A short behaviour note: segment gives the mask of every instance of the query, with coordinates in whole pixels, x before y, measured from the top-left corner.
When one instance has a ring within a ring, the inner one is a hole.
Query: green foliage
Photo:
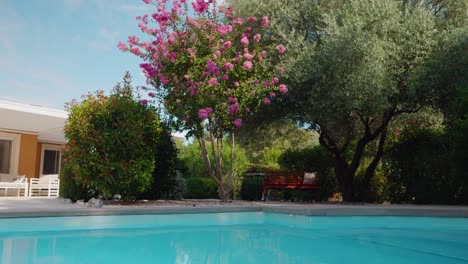
[[[328,152],[321,146],[315,146],[315,147],[296,150],[292,149],[288,150],[281,155],[279,159],[279,162],[282,168],[286,170],[295,171],[316,172],[321,186],[320,195],[320,200],[326,200],[340,189],[337,181],[336,181],[334,169],[334,161]]]
[[[468,204],[468,145],[468,119],[461,119],[452,124],[447,130],[447,134],[450,140],[451,147],[450,164],[450,176],[455,179],[455,185],[459,187],[458,191],[454,194],[457,202],[460,203]]]
[[[364,200],[362,197],[367,194],[366,201],[369,202],[376,202],[380,203],[388,201],[390,199],[388,198],[389,190],[388,181],[384,170],[381,165],[376,168],[375,174],[371,181],[370,190],[366,190],[366,186],[364,184],[364,178],[365,170],[371,161],[371,158],[365,156],[362,160],[362,165],[356,173],[355,185],[356,195],[360,200]]]
[[[468,154],[465,149],[467,140],[468,125],[463,124],[459,127],[453,127],[447,131],[425,130],[416,131],[408,134],[404,134],[400,141],[392,146],[389,150],[384,163],[388,175],[390,200],[396,202],[436,203],[439,204],[468,203],[468,182],[464,168]]]
[[[103,92],[98,92],[94,95],[90,94],[83,96],[83,101],[79,103],[75,101],[68,106],[69,116],[65,129],[65,135],[68,140],[66,152],[66,159],[71,172],[78,183],[96,191],[96,193],[106,198],[111,197],[115,194],[120,194],[124,200],[131,200],[148,190],[153,183],[153,172],[155,168],[155,147],[162,129],[157,111],[136,101],[132,93],[131,79],[128,73],[124,79],[123,85],[119,83],[114,88],[110,95],[106,96]]]
[[[171,132],[165,126],[160,135],[155,147],[155,169],[152,174],[153,178],[153,183],[149,189],[140,198],[153,199],[177,199],[181,198],[183,193],[184,183],[177,179],[177,172],[176,168],[177,158],[177,150],[171,136]]]
[[[465,27],[441,33],[436,48],[432,53],[429,62],[419,72],[419,80],[418,85],[436,93],[439,95],[433,102],[435,106],[442,110],[446,116],[448,120],[462,117],[468,113],[468,55],[466,51],[468,50],[468,29]]]
[[[263,164],[269,168],[274,169],[280,168],[279,167],[278,160],[282,153],[282,151],[280,148],[276,147],[271,147],[273,148],[266,148],[264,151],[262,162],[262,164]]]
[[[294,124],[292,122],[279,119],[271,122],[263,122],[265,121],[255,117],[246,122],[239,130],[236,137],[237,141],[246,151],[251,163],[275,168],[279,166],[277,160],[282,152],[290,148],[304,148],[318,144],[318,136],[316,132],[312,131],[306,131],[305,129],[299,128]]]
[[[289,51],[286,58],[290,92],[275,111],[262,111],[259,119],[270,120],[285,116],[301,121],[319,131],[321,135],[320,141],[334,156],[337,161],[337,176],[342,186],[348,186],[352,193],[353,185],[357,187],[357,197],[368,192],[361,189],[368,188],[368,175],[376,175],[370,179],[372,200],[381,200],[385,198],[386,185],[381,166],[373,166],[372,157],[380,158],[376,141],[383,135],[387,135],[381,146],[398,140],[398,135],[424,128],[444,129],[440,108],[445,115],[447,123],[457,122],[468,112],[462,108],[468,88],[467,48],[468,36],[466,27],[468,4],[467,0],[403,0],[399,1],[381,0],[320,1],[314,0],[229,0],[240,15],[253,14],[269,15],[271,22],[271,31],[268,37],[276,41],[287,42]],[[366,173],[367,168],[376,168],[373,174]],[[355,195],[344,195],[345,199],[352,200]],[[358,148],[360,142],[363,147]]]
[[[468,45],[468,32],[465,27],[448,31],[441,32],[437,47],[432,51],[429,61],[418,73],[418,82],[415,84],[440,94],[433,102],[435,106],[442,110],[448,127],[429,130],[406,129],[402,136],[390,149],[386,159],[385,166],[389,175],[390,199],[397,202],[406,201],[413,201],[421,203],[468,203],[468,182],[466,161],[468,157],[466,149],[468,138],[468,126],[466,121],[468,114],[468,56],[466,52]]]
[[[468,19],[468,1],[464,0],[402,0],[403,5],[411,9],[419,7],[420,6],[424,6],[437,17],[437,22],[438,28],[442,29],[446,29],[452,27],[462,27],[466,26]]]
[[[89,199],[93,196],[93,191],[80,184],[76,182],[70,169],[66,162],[61,168],[60,175],[60,183],[59,196],[64,198],[68,198],[72,200],[72,201],[83,200],[87,201]]]
[[[286,45],[288,49],[286,56],[282,59],[284,66],[287,70],[284,76],[292,80],[302,77],[308,73],[309,68],[308,66],[297,68],[295,66],[296,60],[308,55],[310,51],[308,48],[309,41],[318,39],[321,34],[320,26],[323,26],[323,14],[329,9],[336,5],[341,5],[341,1],[293,0],[227,0],[228,4],[233,6],[236,13],[239,17],[255,16],[257,17],[268,16],[271,22],[270,31],[263,37],[272,43],[278,42]]]
[[[332,139],[340,145],[344,144],[348,131],[351,130],[355,137],[360,136],[364,128],[361,120],[372,119],[371,129],[380,125],[383,113],[394,108],[411,110],[422,98],[433,94],[420,92],[410,85],[417,68],[423,64],[434,44],[434,20],[421,8],[411,13],[400,10],[396,1],[349,1],[340,8],[324,15],[324,34],[314,47],[310,57],[298,62],[297,69],[306,64],[314,64],[309,73],[304,77],[310,80],[297,88],[294,96],[305,105],[304,121],[319,124],[322,130],[326,130]]]
[[[186,191],[183,198],[197,199],[218,198],[218,188],[216,184],[213,179],[205,177],[191,177],[186,180]]]
[[[430,60],[439,37],[436,16],[424,5],[417,5],[407,8],[397,1],[385,0],[315,1],[311,0],[295,1],[254,1],[250,4],[242,0],[231,0],[239,6],[264,7],[255,10],[264,10],[272,15],[272,38],[285,38],[298,43],[285,60],[289,63],[288,79],[291,83],[290,91],[280,111],[320,132],[320,142],[335,158],[337,178],[340,182],[345,200],[352,201],[356,197],[353,188],[357,170],[367,170],[363,187],[372,179],[375,162],[364,168],[361,159],[367,155],[378,162],[381,156],[380,148],[373,148],[375,152],[366,151],[367,147],[385,136],[388,126],[394,118],[404,113],[416,112],[423,106],[430,106],[440,93],[426,85],[421,85],[422,72]],[[386,144],[383,138],[381,145]]]
[[[179,155],[179,169],[185,178],[189,179],[193,177],[209,177],[206,171],[204,160],[200,154],[201,152],[199,144],[192,143],[185,146],[184,145],[180,146]],[[232,190],[234,197],[238,197],[239,195],[243,176],[248,167],[249,161],[244,150],[240,146],[236,145],[233,163]],[[222,151],[223,168],[229,168],[229,164],[231,152],[230,146],[224,145]],[[211,151],[211,146],[208,142],[207,147],[208,151]]]

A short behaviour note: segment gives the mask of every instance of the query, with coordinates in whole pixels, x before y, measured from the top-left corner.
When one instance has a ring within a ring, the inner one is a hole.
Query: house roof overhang
[[[68,116],[68,112],[60,110],[52,109],[38,106],[22,104],[0,100],[0,130],[4,130],[22,133],[38,135],[38,141],[58,143],[66,143],[66,140],[64,136],[63,129]]]

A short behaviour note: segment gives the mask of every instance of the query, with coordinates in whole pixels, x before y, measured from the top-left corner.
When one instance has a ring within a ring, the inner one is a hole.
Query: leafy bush
[[[185,198],[195,199],[218,198],[218,188],[216,184],[213,179],[206,177],[191,177],[186,180],[186,191],[184,197]]]
[[[458,187],[457,191],[453,194],[455,202],[458,203],[468,204],[468,144],[468,119],[460,119],[449,127],[447,131],[448,137],[450,140],[452,146],[450,159],[451,177],[453,177],[455,182],[454,184]],[[468,103],[464,106],[468,108]],[[468,102],[468,95],[466,99]]]
[[[93,196],[93,191],[83,186],[76,182],[70,169],[66,163],[62,167],[60,173],[60,181],[59,196],[64,198],[68,198],[73,201],[82,200],[86,201]]]
[[[180,146],[179,159],[179,169],[185,178],[189,179],[193,177],[208,177],[203,159],[200,154],[201,152],[199,145],[194,143],[184,146]],[[235,147],[236,151],[234,155],[233,165],[232,190],[234,198],[239,196],[243,177],[249,163],[244,150],[240,146],[236,145]],[[231,153],[229,145],[224,146],[222,151],[223,163],[223,168],[229,168],[229,162]],[[211,149],[209,144],[206,149]]]
[[[153,182],[150,188],[145,193],[141,195],[141,198],[150,199],[178,199],[182,197],[183,184],[177,178],[176,161],[177,163],[177,150],[173,141],[169,130],[165,126],[159,135],[159,139],[156,144],[155,149],[155,168],[152,174],[153,178]]]
[[[463,154],[458,151],[467,153],[463,144],[467,142],[467,138],[468,126],[462,128],[447,131],[429,130],[422,130],[416,131],[403,135],[400,141],[390,147],[384,161],[384,165],[387,172],[389,184],[389,197],[392,202],[405,202],[446,204],[461,203],[468,203],[468,185],[466,177],[466,171],[461,172],[456,169],[460,166],[465,166],[467,156],[463,159]]]
[[[120,194],[124,200],[133,200],[148,190],[153,183],[153,172],[155,168],[155,151],[160,134],[162,130],[158,114],[155,110],[137,101],[132,92],[131,79],[128,73],[124,79],[123,85],[117,84],[108,97],[102,92],[97,92],[83,97],[83,101],[79,103],[75,101],[69,104],[68,109],[70,113],[65,128],[65,135],[68,140],[65,156],[70,170],[78,184],[85,186],[106,198],[111,197],[115,194]]]
[[[267,148],[263,151],[263,155],[262,164],[272,169],[278,169],[279,167],[278,160],[282,153],[282,151],[280,148],[276,147],[270,147],[272,148]]]
[[[364,182],[364,177],[365,171],[372,159],[373,158],[368,157],[364,157],[361,162],[362,162],[363,166],[359,166],[355,176],[354,189],[355,187],[355,194],[358,200],[364,200],[368,202],[383,202],[388,201],[388,183],[387,178],[384,171],[381,165],[377,167],[371,180],[370,189],[365,191]]]
[[[326,200],[340,189],[334,173],[334,161],[328,152],[321,146],[315,146],[315,147],[296,150],[292,149],[287,150],[280,156],[279,161],[281,168],[285,170],[294,171],[317,172],[317,176],[321,186],[319,199]]]

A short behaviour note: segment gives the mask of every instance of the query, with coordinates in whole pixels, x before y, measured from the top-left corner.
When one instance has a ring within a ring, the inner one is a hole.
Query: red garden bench
[[[262,200],[266,200],[271,189],[291,189],[308,190],[312,190],[319,193],[320,189],[320,185],[316,176],[316,173],[300,172],[274,171],[269,171],[265,173],[262,191]]]

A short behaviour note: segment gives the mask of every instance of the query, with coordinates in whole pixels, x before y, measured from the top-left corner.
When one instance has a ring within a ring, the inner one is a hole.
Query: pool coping
[[[207,207],[113,207],[93,208],[79,207],[71,208],[31,210],[0,210],[0,218],[50,217],[73,216],[119,215],[163,214],[186,214],[209,213],[251,212],[262,212],[303,215],[316,216],[421,216],[444,217],[459,217],[468,218],[468,206],[442,206],[420,205],[331,205],[323,204],[301,205],[277,204],[273,205],[269,204],[255,203],[254,205],[246,206],[227,206],[221,207],[219,206]]]

